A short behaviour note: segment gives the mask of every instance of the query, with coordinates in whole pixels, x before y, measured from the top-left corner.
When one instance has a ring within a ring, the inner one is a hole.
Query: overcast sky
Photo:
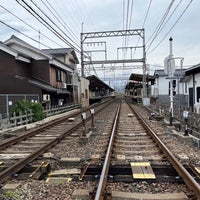
[[[164,65],[164,58],[169,55],[169,41],[170,35],[173,39],[173,53],[174,57],[184,57],[184,65],[194,65],[200,63],[200,11],[200,0],[176,0],[174,1],[168,0],[98,0],[29,0],[23,0],[29,4],[40,13],[31,2],[35,2],[37,6],[65,32],[77,45],[80,45],[80,32],[83,27],[83,32],[104,31],[121,30],[127,27],[129,29],[138,29],[143,28],[143,23],[145,30],[146,47],[147,53],[147,63],[154,66]],[[1,0],[0,3],[1,7],[0,8],[0,40],[3,41],[7,40],[13,34],[22,39],[39,48],[39,44],[24,36],[23,34],[27,35],[35,40],[39,40],[39,30],[40,32],[40,48],[52,48],[67,47],[66,44],[55,36],[39,22],[15,0]],[[151,43],[153,37],[151,37],[155,31],[168,8],[171,2],[172,4],[166,19],[163,24],[167,21],[166,25],[159,31],[159,33]],[[8,10],[12,13],[34,28],[32,28],[27,25],[9,13]],[[62,20],[62,24],[57,21],[52,13]],[[10,26],[21,32],[22,33],[15,31],[3,24],[4,23]],[[134,46],[130,39],[128,46]],[[146,14],[147,16],[145,24],[144,21]],[[23,1],[19,0],[17,1],[23,4]],[[147,13],[148,7],[150,8],[148,14]],[[152,44],[149,49],[148,44]],[[47,9],[46,4],[51,10]],[[127,9],[128,5],[129,1],[129,9]],[[186,10],[183,14],[184,8]],[[161,40],[163,41],[158,45]],[[126,20],[128,15],[128,21]]]

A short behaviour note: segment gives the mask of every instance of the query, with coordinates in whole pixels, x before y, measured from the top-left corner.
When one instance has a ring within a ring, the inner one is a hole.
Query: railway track
[[[37,158],[45,152],[57,144],[65,137],[71,133],[76,129],[81,126],[83,122],[81,118],[81,113],[85,113],[86,116],[90,116],[90,109],[86,109],[88,110],[81,111],[66,117],[61,118],[48,123],[41,127],[37,128],[33,130],[30,130],[19,136],[12,139],[12,138],[5,142],[1,143],[0,150],[0,160],[1,166],[0,181],[1,183],[7,179]],[[111,101],[105,102],[95,107],[97,113],[104,109],[108,104],[112,103],[112,99]],[[89,120],[92,117],[86,117],[85,121]],[[76,119],[74,123],[71,122],[70,119]]]
[[[25,163],[29,163],[35,166],[34,171],[29,174],[28,179],[31,184],[27,183],[27,176],[21,177],[24,187],[19,191],[23,191],[24,199],[48,199],[47,194],[49,197],[72,199],[129,199],[133,198],[138,199],[146,198],[169,199],[199,199],[198,193],[199,191],[199,180],[193,172],[186,166],[179,163],[185,169],[191,172],[187,174],[191,182],[173,166],[168,154],[163,150],[161,145],[155,141],[154,134],[159,138],[163,138],[163,134],[158,127],[156,133],[148,126],[147,122],[152,124],[148,119],[145,121],[143,116],[137,116],[138,108],[132,112],[131,107],[123,99],[120,105],[119,101],[122,99],[116,99],[111,103],[105,104],[98,108],[95,108],[95,129],[87,141],[83,143],[80,140],[80,136],[83,132],[82,126],[74,128],[75,124],[83,125],[80,115],[83,111],[79,112],[78,116],[68,116],[60,121],[57,125],[51,125],[50,129],[48,125],[38,133],[34,133],[33,139],[24,140],[14,145],[12,150],[9,146],[1,149],[0,156],[3,152],[7,155],[14,150],[17,152],[18,148],[22,149],[21,154],[25,154],[32,149],[40,147],[41,149],[45,139],[54,135],[51,141],[56,140],[55,144],[50,145],[46,150],[40,152],[33,161],[26,162],[19,168],[26,173],[26,168]],[[36,172],[46,160],[50,163],[52,169],[45,181],[39,182],[30,180],[30,174],[34,176],[34,172]],[[5,170],[0,173],[5,172],[9,169],[9,161],[6,165],[6,159],[3,159]],[[31,198],[26,191],[28,186],[30,193],[34,194],[38,193],[35,198]],[[43,156],[45,151],[48,154],[52,154],[51,158],[45,160]],[[86,119],[86,127],[90,127],[92,122]],[[10,172],[6,178],[0,179],[4,181],[8,178],[12,181]],[[75,117],[75,122],[68,121],[69,117]],[[14,177],[14,182],[17,182],[18,178]],[[85,115],[90,116],[89,110]],[[192,188],[193,181],[196,188]],[[140,110],[138,114],[143,115]],[[66,134],[61,137],[59,134]],[[170,142],[165,139],[165,143]],[[67,130],[70,132],[68,136]],[[33,192],[38,190],[41,192]],[[195,177],[196,181],[192,179]]]
[[[177,182],[183,180],[186,184],[192,191],[196,197],[192,197],[195,198],[200,199],[200,186],[192,176],[175,157],[164,144],[159,138],[158,134],[155,133],[143,119],[140,114],[135,111],[133,107],[128,106],[124,101],[121,107],[119,106],[114,120],[110,138],[100,178],[98,185],[97,191],[95,196],[95,200],[104,199],[110,199],[107,197],[105,197],[107,193],[112,193],[112,198],[117,199],[119,196],[123,199],[131,197],[137,199],[143,198],[148,199],[147,195],[148,196],[152,196],[148,198],[156,198],[162,199],[166,198],[167,195],[169,199],[176,199],[177,197],[187,199],[187,198],[183,192],[176,193],[172,193],[164,194],[160,193],[156,195],[146,194],[142,195],[138,193],[124,193],[117,191],[110,191],[106,188],[109,181],[109,177],[115,177],[116,182],[116,168],[114,172],[114,166],[124,163],[125,164],[130,164],[132,171],[133,180],[140,182],[145,181],[156,182],[156,175],[154,172],[155,166],[164,169],[164,166],[168,166],[164,170],[171,170],[174,175]],[[158,180],[160,181],[170,181],[170,175],[165,172],[164,176],[169,176],[167,180],[163,177]],[[118,177],[120,167],[118,165]],[[113,188],[111,184],[108,188]],[[132,111],[130,114],[130,108]]]

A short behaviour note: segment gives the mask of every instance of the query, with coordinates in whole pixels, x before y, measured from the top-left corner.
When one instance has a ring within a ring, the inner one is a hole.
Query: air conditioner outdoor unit
[[[43,94],[43,101],[50,101],[50,95],[48,94]]]
[[[68,88],[67,87],[67,84],[63,82],[61,84],[61,88],[64,89]]]

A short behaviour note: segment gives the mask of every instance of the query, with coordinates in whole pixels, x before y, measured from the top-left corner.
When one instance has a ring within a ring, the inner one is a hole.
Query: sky
[[[15,35],[36,47],[41,48],[53,48],[70,47],[65,43],[68,41],[80,50],[80,32],[84,33],[102,31],[111,31],[129,29],[139,29],[144,28],[145,32],[145,40],[147,64],[148,64],[150,73],[157,69],[161,69],[164,65],[164,60],[169,54],[169,38],[173,37],[173,57],[184,57],[183,66],[191,66],[200,63],[200,25],[199,21],[200,17],[200,0],[100,0],[18,0],[0,0],[0,41],[8,40],[11,35]],[[108,58],[112,59],[116,59],[117,55],[117,48],[124,45],[124,38],[116,38],[104,39],[99,41],[106,41]],[[62,40],[56,36],[32,15],[24,7],[26,2],[30,6],[57,31],[65,37]],[[136,45],[138,38],[128,38],[126,46],[131,47]],[[92,55],[94,60],[104,59],[105,54],[101,52]],[[95,48],[102,51],[105,48],[102,43],[99,48],[96,43]],[[136,51],[135,57],[140,57],[141,52]],[[180,66],[180,60],[178,58],[175,65]],[[165,19],[163,18],[168,10],[168,13]],[[93,48],[88,45],[87,49]],[[77,53],[79,59],[81,54]],[[112,66],[116,68],[121,66]],[[39,43],[34,41],[41,41]],[[139,44],[143,41],[140,40]]]

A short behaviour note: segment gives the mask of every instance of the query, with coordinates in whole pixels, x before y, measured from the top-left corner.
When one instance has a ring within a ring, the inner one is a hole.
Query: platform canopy
[[[136,74],[132,73],[130,76],[129,80],[141,82],[143,81],[143,74]],[[151,85],[153,85],[155,81],[155,76],[147,75],[146,76],[146,82],[151,82]]]
[[[126,86],[125,89],[130,89],[134,87],[135,88],[142,88],[143,86],[143,75],[141,74],[136,74],[132,73],[130,76],[129,81]],[[155,81],[155,76],[146,75],[146,82],[148,85],[149,81],[151,85],[153,85]]]
[[[100,79],[94,75],[90,75],[92,76],[87,76],[86,79],[88,79],[90,83],[89,86],[90,90],[94,91],[98,89],[105,90],[114,91],[114,89],[110,87],[110,86],[105,83]]]

